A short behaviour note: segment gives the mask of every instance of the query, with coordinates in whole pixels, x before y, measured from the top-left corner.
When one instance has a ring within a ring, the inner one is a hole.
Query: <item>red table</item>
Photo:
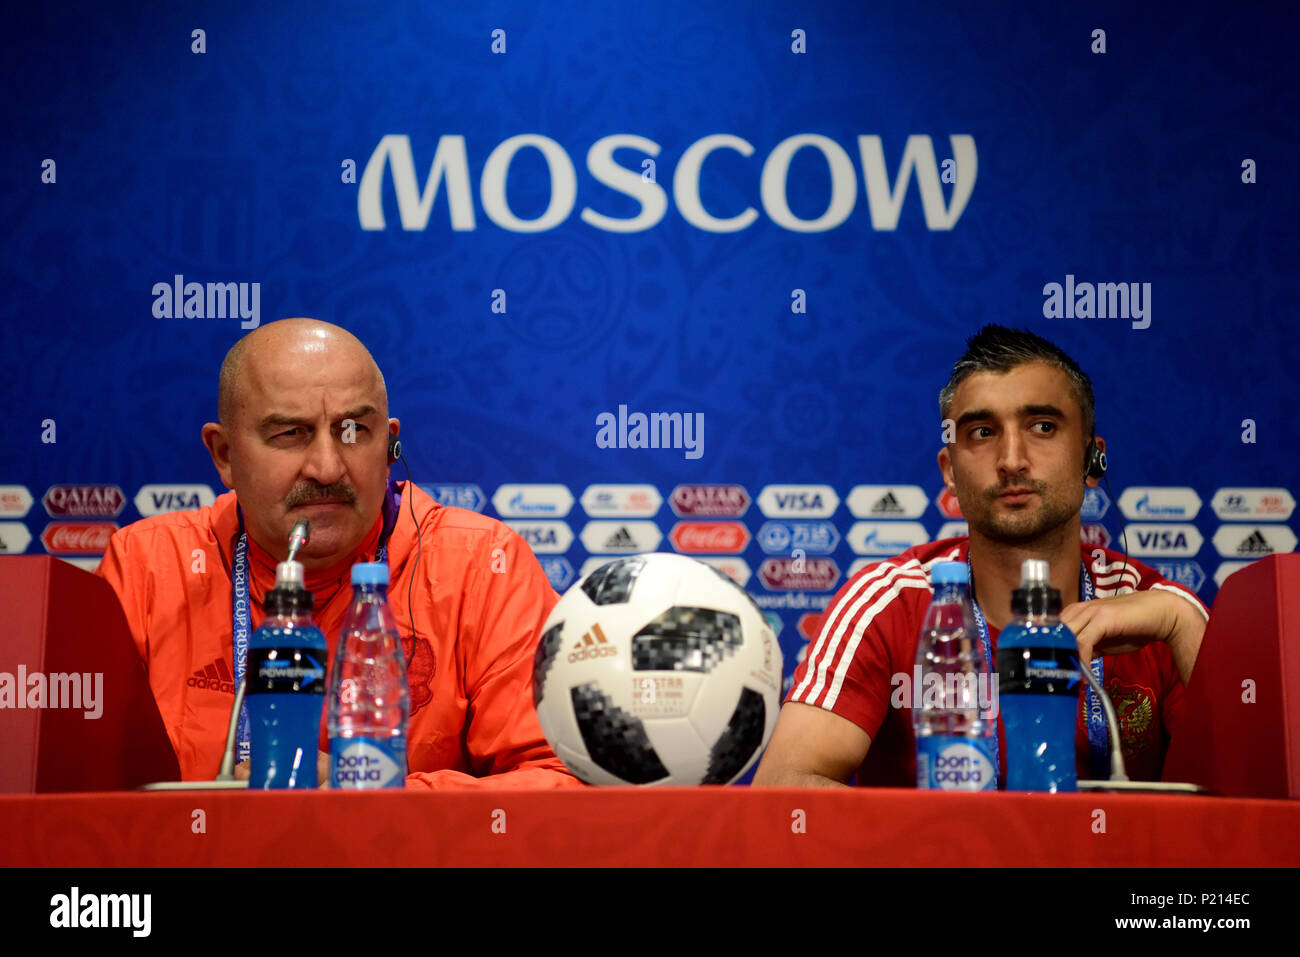
[[[0,864],[8,866],[123,867],[184,866],[875,866],[1294,867],[1300,864],[1300,802],[1172,795],[935,794],[893,789],[807,790],[732,788],[669,789],[595,788],[569,791],[223,792],[118,793],[0,796]]]

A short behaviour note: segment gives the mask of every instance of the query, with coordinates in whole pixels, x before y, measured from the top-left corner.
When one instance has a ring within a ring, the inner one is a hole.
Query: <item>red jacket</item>
[[[404,483],[400,512],[386,546],[390,577],[389,598],[410,663],[411,720],[408,729],[409,787],[581,787],[546,743],[535,712],[531,681],[536,635],[558,598],[532,552],[516,533],[496,520],[463,509],[442,506],[410,483]],[[212,506],[150,517],[115,532],[97,572],[117,591],[186,781],[212,779],[219,768],[233,696],[232,560],[238,525],[234,492],[221,495]],[[379,517],[366,540],[337,566],[308,574],[307,584],[316,597],[314,618],[327,637],[331,658],[351,595],[350,570],[354,562],[374,560],[383,521]],[[249,538],[251,628],[263,619],[262,600],[274,581],[274,559]],[[412,503],[420,522],[421,552],[418,565]],[[407,588],[414,576],[413,605],[408,613]],[[320,748],[329,750],[324,725]]]
[[[786,700],[820,706],[854,722],[872,738],[868,753],[857,773],[858,786],[916,786],[916,749],[910,697],[897,693],[896,676],[910,677],[916,657],[921,625],[934,593],[928,575],[938,561],[967,561],[970,541],[963,536],[919,545],[893,558],[866,566],[843,585],[822,616],[819,636],[810,645],[806,660],[797,667]],[[1127,772],[1133,780],[1159,780],[1166,751],[1181,722],[1184,688],[1168,645],[1154,641],[1131,653],[1104,656],[1105,688],[1116,708]],[[1099,599],[1149,589],[1169,590],[1187,601],[1205,618],[1209,612],[1190,590],[1166,580],[1146,564],[1114,551],[1081,544],[1080,552]],[[1084,684],[1080,684],[1080,713],[1076,723],[1077,770],[1081,778],[1091,778]],[[1006,752],[1003,722],[998,718],[999,754],[1004,775]],[[990,628],[990,645],[995,653],[999,630]]]

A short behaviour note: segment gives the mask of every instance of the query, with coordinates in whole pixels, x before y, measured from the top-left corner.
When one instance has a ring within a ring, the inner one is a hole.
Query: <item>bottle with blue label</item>
[[[1050,567],[1045,560],[1026,560],[1022,565],[1021,587],[1013,591],[1012,608],[1015,618],[1001,633],[996,646],[1001,708],[1004,721],[1008,790],[1059,792],[1077,790],[1075,731],[1080,707],[1081,677],[1077,662],[1077,643],[1073,632],[1059,620],[1062,596],[1050,583]]]
[[[404,786],[407,770],[406,734],[409,717],[409,695],[404,658],[395,619],[387,601],[388,567],[382,563],[358,563],[352,568],[353,601],[345,616],[336,649],[329,690],[330,787],[364,789]]]
[[[967,791],[996,790],[998,780],[998,762],[996,750],[997,690],[991,674],[991,657],[975,625],[969,590],[969,570],[963,562],[936,563],[930,574],[935,595],[924,619],[912,675],[913,725],[917,746],[917,788]]]
[[[250,788],[314,788],[318,786],[317,764],[321,719],[325,700],[327,655],[326,637],[312,621],[313,596],[303,585],[303,566],[294,560],[278,564],[276,582],[263,601],[267,617],[250,636],[246,685],[250,756]]]

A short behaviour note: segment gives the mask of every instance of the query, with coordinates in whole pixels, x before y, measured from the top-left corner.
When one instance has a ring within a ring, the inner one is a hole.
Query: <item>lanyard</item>
[[[234,560],[230,565],[230,625],[234,648],[235,689],[239,687],[248,665],[248,608],[253,598],[248,586],[248,533],[243,531],[243,514],[239,515],[239,541],[235,542]],[[244,700],[244,705],[239,710],[239,730],[235,739],[235,763],[246,762],[251,752],[248,731],[248,702]],[[384,538],[374,556],[375,562],[386,562],[389,549],[386,540],[392,530],[385,519]]]
[[[235,688],[239,688],[244,679],[248,647],[250,618],[249,611],[250,597],[248,587],[247,533],[241,532],[235,547],[232,565],[232,624]],[[249,726],[246,704],[241,709],[238,726],[236,753],[236,762],[241,763],[249,759]]]
[[[1092,688],[1085,683],[1087,724],[1091,773],[1094,779],[1103,780],[1109,776],[1108,741],[1104,712],[1100,700]],[[986,621],[977,602],[971,601],[976,624],[979,629],[987,665],[991,674],[996,674],[992,657],[990,638]],[[1094,588],[1085,564],[1081,561],[1079,593],[1082,601],[1092,600],[1095,596]],[[1090,666],[1099,686],[1104,687],[1104,670],[1102,658],[1098,656],[1092,659]],[[1001,775],[997,738],[996,732],[993,737],[995,767],[999,768],[1000,787],[1006,787]],[[968,553],[967,562],[973,583],[973,571]]]

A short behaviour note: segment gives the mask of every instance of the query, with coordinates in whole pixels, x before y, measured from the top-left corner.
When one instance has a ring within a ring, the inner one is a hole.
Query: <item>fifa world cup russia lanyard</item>
[[[1091,686],[1086,686],[1087,723],[1091,772],[1094,779],[1103,780],[1109,777],[1108,742],[1104,712],[1100,701]],[[976,624],[979,630],[985,657],[991,675],[997,673],[992,659],[991,644],[987,623],[977,602],[971,601]],[[1079,592],[1082,601],[1092,600],[1095,596],[1093,585],[1085,564],[1081,561]],[[1104,670],[1102,658],[1098,656],[1092,659],[1090,668],[1100,687],[1104,687]],[[997,743],[996,732],[994,738],[994,760],[999,769],[999,779],[1002,784]],[[973,571],[968,553],[967,561],[970,579],[973,583]]]
[[[245,677],[250,631],[250,608],[251,596],[249,588],[247,535],[244,531],[241,513],[239,536],[234,549],[232,568],[232,625],[234,673],[236,690]],[[241,709],[238,725],[236,751],[236,762],[240,763],[250,758],[250,734],[246,701]],[[381,563],[386,562],[386,540],[376,551],[375,561]],[[390,529],[385,528],[385,540]]]

